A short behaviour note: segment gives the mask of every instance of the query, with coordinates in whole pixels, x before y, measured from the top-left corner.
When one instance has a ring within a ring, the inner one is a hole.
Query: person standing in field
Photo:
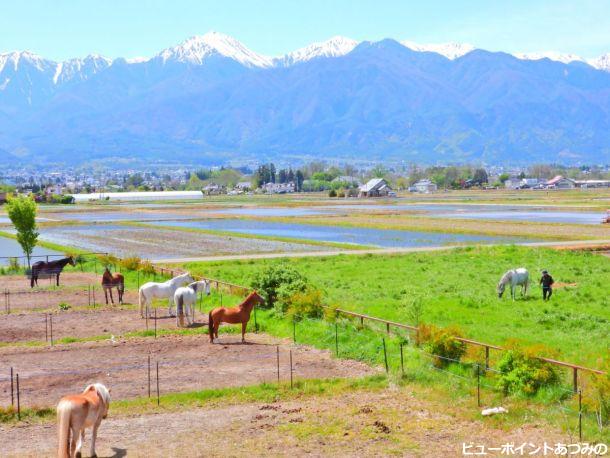
[[[554,284],[554,280],[547,270],[542,270],[542,276],[539,283],[542,286],[543,300],[550,300],[552,293],[552,285]]]

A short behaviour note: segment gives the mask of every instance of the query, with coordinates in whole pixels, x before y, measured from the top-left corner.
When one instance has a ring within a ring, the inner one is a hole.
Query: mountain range
[[[505,163],[555,162],[570,163],[610,163],[610,53],[588,62],[574,55],[494,53],[462,44],[423,45],[405,41],[358,42],[339,36],[278,57],[267,57],[251,50],[233,38],[213,31],[166,49],[151,58],[110,59],[97,55],[57,63],[26,51],[0,54],[0,158],[2,162],[57,163],[81,163],[93,160],[175,161],[209,163],[259,159],[320,158],[383,160],[429,163],[468,162]]]

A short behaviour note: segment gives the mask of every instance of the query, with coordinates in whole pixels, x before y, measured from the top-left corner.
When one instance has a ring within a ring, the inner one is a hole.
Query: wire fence
[[[482,406],[486,396],[498,396],[503,394],[495,382],[499,372],[491,365],[490,351],[502,352],[506,350],[499,346],[464,338],[455,338],[468,346],[482,348],[481,360],[473,361],[458,360],[427,352],[413,344],[407,347],[429,361],[423,367],[469,386],[475,392],[477,409]],[[390,348],[386,342],[385,337],[381,337],[379,351],[383,351],[383,359],[386,372],[390,372],[395,360],[399,357],[400,374],[405,375],[404,346],[418,342],[418,327],[341,309],[325,307],[327,311],[333,312],[338,319],[334,324],[324,320],[314,320],[318,323],[328,323],[330,336],[326,336],[332,341],[334,336],[335,355],[339,357],[341,353],[340,345],[342,334],[361,330],[366,328],[377,333],[399,338],[400,346]],[[601,432],[606,428],[599,414],[583,408],[582,397],[583,393],[579,381],[579,371],[594,374],[605,374],[602,371],[539,356],[540,360],[559,367],[568,368],[572,371],[572,389],[560,387],[556,389],[562,392],[557,401],[557,410],[564,416],[567,430],[571,437],[577,437],[582,441],[583,429],[583,422],[590,423]],[[233,296],[245,295],[249,292],[249,288],[220,280],[194,275],[194,280],[208,280],[222,305],[223,293]],[[153,278],[169,278],[185,273],[181,270],[154,266]],[[301,321],[297,327],[297,322],[293,322],[293,341],[296,345],[299,336],[308,331],[307,321]],[[88,288],[87,302],[82,305],[95,305],[96,300],[91,298],[94,290],[91,284]],[[15,401],[14,391],[17,379],[11,375],[10,380],[12,406]],[[51,324],[46,317],[46,341],[52,340]],[[5,295],[5,310],[10,314],[12,297]],[[258,332],[259,326],[255,307],[254,312],[254,330]],[[200,293],[198,307],[203,314],[203,293]],[[147,276],[137,271],[137,284],[144,280]],[[157,336],[157,318],[155,315],[153,335]],[[163,370],[161,377],[157,376],[157,383],[164,384]],[[150,364],[147,360],[146,371],[150,378]],[[161,369],[170,369],[166,363],[161,362]],[[293,369],[291,364],[290,375],[292,385]],[[280,381],[278,355],[277,376]],[[157,362],[154,371],[159,371]],[[149,329],[148,318],[145,329]],[[100,371],[92,371],[93,376]],[[19,383],[24,383],[23,375]],[[45,292],[34,292],[31,294],[39,294]],[[149,377],[147,385],[151,386]],[[17,400],[20,395],[18,387]]]

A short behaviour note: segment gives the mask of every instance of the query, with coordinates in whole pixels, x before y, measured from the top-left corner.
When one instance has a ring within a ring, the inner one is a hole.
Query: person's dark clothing
[[[547,273],[546,273],[544,274],[543,274],[540,280],[540,284],[542,285],[543,299],[544,300],[549,300],[552,295],[552,286],[554,283],[552,276]]]

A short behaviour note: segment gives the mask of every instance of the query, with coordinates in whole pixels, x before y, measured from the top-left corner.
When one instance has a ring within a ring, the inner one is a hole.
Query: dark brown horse
[[[108,305],[108,291],[110,294],[110,298],[113,305],[114,301],[112,291],[113,288],[117,288],[119,304],[123,304],[124,284],[124,278],[122,274],[118,273],[112,274],[106,266],[102,279],[102,286],[104,291],[106,304]]]
[[[71,256],[63,259],[47,262],[43,261],[39,261],[33,264],[31,268],[31,287],[38,286],[38,278],[41,274],[43,275],[56,276],[56,286],[59,286],[59,278],[62,271],[67,264],[76,265],[75,259]]]
[[[222,322],[233,324],[242,323],[242,342],[245,342],[245,332],[252,310],[257,303],[264,304],[264,299],[254,290],[243,302],[236,307],[232,308],[219,307],[214,309],[209,312],[208,321],[209,334],[210,342],[213,343],[214,337],[218,338],[218,328]]]

